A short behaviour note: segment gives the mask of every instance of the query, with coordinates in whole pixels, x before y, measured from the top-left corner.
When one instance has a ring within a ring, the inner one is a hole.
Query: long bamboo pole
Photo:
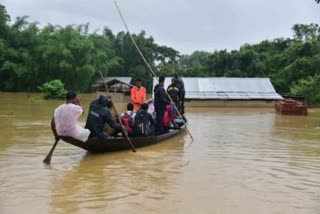
[[[127,131],[124,129],[123,128],[123,133],[124,133],[130,147],[133,152],[136,152],[135,148],[128,135]],[[119,116],[115,106],[112,100],[111,101],[112,105],[115,112],[117,118],[121,126],[122,128],[123,126],[120,116],[119,118]],[[107,94],[108,93],[109,93],[107,85],[103,75],[100,69],[99,71],[100,75],[105,86]]]
[[[155,73],[148,62],[147,61],[144,56],[139,47],[136,43],[135,40],[132,35],[128,27],[120,9],[118,5],[116,0],[114,0],[114,2],[117,8],[119,14],[126,29],[132,42],[143,60],[149,70],[154,77],[158,79],[157,75]],[[193,137],[186,124],[186,123],[183,118],[177,107],[170,96],[169,95],[167,91],[165,90],[166,93],[171,102],[174,106],[179,116],[182,120],[185,126],[188,133],[192,140],[193,140]]]

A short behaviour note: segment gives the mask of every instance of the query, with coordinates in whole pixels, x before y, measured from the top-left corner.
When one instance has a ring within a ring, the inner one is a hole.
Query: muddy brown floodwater
[[[275,114],[274,109],[224,108],[188,108],[186,114],[189,120],[189,128],[195,140],[191,143],[189,136],[185,133],[161,144],[138,149],[136,153],[126,151],[100,155],[94,155],[60,141],[53,155],[51,166],[41,163],[54,142],[49,126],[53,111],[62,101],[41,101],[34,98],[38,95],[32,95],[32,99],[28,101],[25,94],[0,93],[0,214],[22,213],[26,214],[43,213],[138,213],[193,213],[246,214],[250,213],[301,214],[313,214],[320,213],[320,111],[313,108],[308,116],[283,116]],[[84,94],[83,101],[87,107],[90,100],[94,98],[95,94]],[[118,108],[124,109],[126,103],[118,103]],[[80,119],[83,125],[86,118],[86,114]]]

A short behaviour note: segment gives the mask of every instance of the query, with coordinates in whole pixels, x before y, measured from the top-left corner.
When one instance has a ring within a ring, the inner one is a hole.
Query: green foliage
[[[317,35],[318,37],[320,33],[319,30],[319,25],[314,23],[309,25],[299,24],[295,24],[292,29],[294,32],[294,37],[299,40],[304,41],[315,39],[316,39]]]
[[[320,81],[320,74],[318,74],[314,76],[313,77],[309,76],[307,78],[299,80],[298,83],[294,84],[292,88],[291,89],[291,93],[295,95],[306,97],[307,102],[312,105],[320,103],[320,93],[319,89]]]
[[[4,6],[0,4],[0,39],[2,38],[6,38],[7,34],[8,26],[7,27],[7,22],[10,21],[10,16],[8,15],[6,10]]]
[[[107,26],[101,31],[90,33],[89,24],[79,25],[60,26],[50,25],[40,28],[37,23],[28,23],[28,17],[18,17],[12,23],[4,6],[0,4],[0,91],[36,91],[40,89],[36,86],[53,80],[60,79],[68,90],[88,91],[92,83],[100,79],[99,70],[103,72],[105,76],[127,76],[143,78],[148,91],[151,91],[152,77],[147,67],[134,46],[128,33],[120,32],[115,35]],[[277,91],[281,93],[297,92],[297,86],[301,92],[303,87],[310,87],[303,81],[309,81],[320,73],[320,28],[318,24],[297,24],[292,27],[293,33],[293,38],[277,38],[270,41],[266,40],[254,45],[245,44],[238,50],[218,50],[211,52],[197,51],[188,55],[181,55],[173,48],[157,44],[152,36],[147,36],[146,32],[142,31],[138,34],[132,35],[152,69],[159,75],[171,76],[176,72],[182,76],[199,77],[270,77]],[[304,93],[310,101],[311,93]]]
[[[38,87],[41,92],[45,94],[43,96],[44,98],[45,99],[64,99],[67,92],[64,87],[64,84],[60,81],[62,80],[52,80],[54,81],[47,82]]]
[[[152,79],[144,63],[132,43],[128,34],[122,31],[115,36],[107,26],[103,29],[102,33],[89,33],[89,24],[81,25],[70,25],[65,27],[55,26],[50,24],[42,28],[38,27],[37,23],[28,23],[28,17],[18,17],[10,26],[8,22],[10,18],[7,13],[4,6],[0,5],[0,80],[0,90],[7,91],[38,91],[37,85],[56,79],[61,79],[67,89],[81,91],[88,91],[91,84],[100,78],[98,71],[102,70],[105,76],[124,76],[141,77],[145,79],[145,83],[151,90]],[[133,36],[151,67],[157,71],[157,65],[163,66],[167,63],[175,61],[179,58],[179,53],[174,49],[164,46],[157,45],[152,37],[148,37],[144,31]]]

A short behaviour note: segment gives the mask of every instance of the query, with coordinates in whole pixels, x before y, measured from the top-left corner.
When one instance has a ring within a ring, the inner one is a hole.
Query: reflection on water
[[[283,116],[275,114],[273,109],[226,109],[222,108],[208,109],[202,108],[188,109],[189,128],[195,140],[193,144],[186,133],[161,144],[139,149],[137,153],[126,151],[100,155],[93,155],[60,141],[56,149],[50,167],[41,162],[53,144],[53,138],[49,126],[54,108],[59,105],[61,101],[51,101],[27,100],[25,94],[12,94],[0,93],[0,213],[159,213],[311,213],[318,213],[320,209],[320,111],[313,109],[309,116]],[[84,103],[88,104],[96,95],[83,95]],[[119,111],[125,107],[125,103],[118,103]],[[86,114],[80,122],[84,123]]]
[[[150,148],[139,149],[137,154],[129,152],[122,152],[105,155],[85,155],[77,166],[73,170],[67,171],[60,178],[53,182],[51,201],[51,206],[53,213],[59,212],[64,213],[75,213],[82,212],[87,213],[91,211],[104,213],[112,211],[112,213],[116,212],[121,213],[125,211],[129,212],[134,207],[128,206],[121,206],[124,202],[138,207],[142,204],[136,204],[139,200],[144,201],[153,201],[154,203],[167,197],[169,184],[172,183],[171,178],[182,173],[181,168],[189,163],[182,161],[183,145],[178,138],[174,139],[177,143],[166,145],[157,145]]]

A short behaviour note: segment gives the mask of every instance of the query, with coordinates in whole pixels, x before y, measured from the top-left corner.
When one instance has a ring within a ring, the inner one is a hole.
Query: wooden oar
[[[155,73],[148,62],[147,61],[144,56],[132,35],[130,31],[128,26],[127,25],[125,20],[119,7],[116,0],[114,0],[114,2],[118,11],[119,14],[126,29],[131,40],[141,57],[144,62],[151,73],[153,77],[155,77],[158,79],[157,75]],[[185,125],[187,131],[193,142],[193,140],[194,140],[192,135],[187,126],[187,125],[179,111],[177,107],[170,96],[169,95],[167,91],[165,89],[166,94],[168,97],[170,101],[174,106],[179,116],[182,120],[184,125]]]
[[[123,128],[123,133],[124,133],[130,147],[133,152],[136,152],[135,148],[130,139],[126,130],[124,129]],[[119,118],[119,116],[115,106],[113,103],[112,99],[111,101],[112,105],[115,112],[117,118],[122,128],[123,127],[122,120],[121,122],[121,118]],[[104,77],[100,69],[99,72],[104,83],[106,90],[107,94],[108,92],[108,90],[107,85],[105,81]]]
[[[60,139],[57,139],[54,144],[52,148],[46,157],[43,161],[44,163],[49,164],[50,164],[52,155],[55,148],[59,140]]]

